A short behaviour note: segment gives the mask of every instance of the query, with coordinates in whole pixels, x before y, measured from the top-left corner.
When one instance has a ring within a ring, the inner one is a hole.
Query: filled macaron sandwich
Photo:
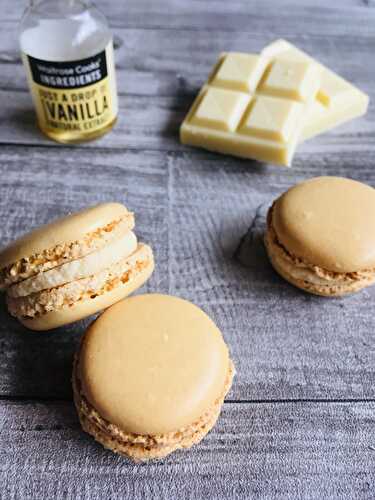
[[[133,231],[134,225],[134,216],[124,205],[117,203],[104,203],[61,218],[30,232],[0,251],[0,288],[6,290],[8,311],[27,327],[33,330],[47,330],[76,321],[106,308],[125,297],[141,286],[151,276],[154,266],[153,254],[150,246],[139,242]]]
[[[327,176],[314,178],[294,186],[283,194],[274,202],[269,211],[265,239],[265,244],[269,258],[275,270],[286,280],[297,287],[313,294],[330,297],[340,296],[356,292],[375,283],[375,189],[365,184],[349,179]]]

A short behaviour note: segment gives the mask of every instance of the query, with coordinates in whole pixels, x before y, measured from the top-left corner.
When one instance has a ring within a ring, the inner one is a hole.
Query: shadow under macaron
[[[103,311],[91,315],[79,321],[47,331],[34,331],[27,328],[9,314],[6,304],[5,293],[0,293],[0,379],[2,383],[0,387],[0,395],[28,398],[42,399],[73,400],[73,396],[71,379],[74,357],[82,337],[87,328]],[[152,287],[148,282],[139,289],[135,291],[134,295],[148,292]]]
[[[71,378],[73,358],[81,337],[87,326],[95,317],[95,315],[70,325],[45,332],[37,332],[29,330],[8,313],[5,301],[5,295],[1,293],[0,300],[0,367],[1,391],[2,395],[8,395],[16,397],[42,399],[53,399],[72,400]]]
[[[274,269],[268,257],[264,242],[264,237],[267,227],[267,214],[270,204],[264,202],[253,211],[252,216],[249,220],[249,226],[247,231],[240,240],[233,254],[233,259],[244,268],[248,275],[248,279],[252,279],[259,278],[260,274],[266,282],[272,286],[272,294],[276,291],[284,297],[291,298],[296,298],[308,301],[327,302],[340,304],[344,301],[349,302],[354,295],[375,293],[375,287],[370,287],[354,293],[340,296],[334,296],[330,297],[317,295],[310,293],[291,284],[278,274]]]

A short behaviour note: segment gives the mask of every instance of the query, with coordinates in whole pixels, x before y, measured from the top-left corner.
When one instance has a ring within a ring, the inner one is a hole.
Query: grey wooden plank
[[[163,156],[150,152],[111,152],[87,151],[75,154],[66,148],[50,151],[45,148],[17,149],[3,148],[1,152],[0,169],[4,176],[0,186],[0,240],[2,245],[23,232],[58,216],[95,203],[114,200],[125,203],[136,214],[136,232],[140,240],[152,243],[157,264],[154,274],[142,291],[167,290],[168,284],[167,260],[168,256],[167,193],[167,179],[168,173]],[[50,335],[36,334],[27,331],[6,313],[2,296],[0,318],[0,394],[10,393],[43,396],[70,397],[70,376],[73,353],[87,321]]]
[[[137,465],[104,449],[81,431],[71,403],[36,403],[2,402],[0,406],[0,478],[3,498],[37,498],[96,499],[109,498],[150,499],[154,498],[173,499],[242,499],[249,498],[290,499],[345,498],[372,499],[375,486],[374,437],[375,403],[342,404],[275,403],[269,404],[225,404],[219,423],[202,442],[189,451],[176,453],[159,462]]]
[[[235,31],[236,33],[215,31],[202,31],[197,38],[189,29],[170,30],[166,33],[162,30],[153,29],[115,28],[115,49],[119,94],[175,96],[178,90],[181,95],[188,94],[201,85],[220,52],[230,50],[239,51],[258,52],[267,44],[281,35],[270,22],[270,29],[260,32]],[[364,37],[358,37],[356,30],[343,38],[335,30],[323,32],[318,38],[298,31],[288,34],[288,39],[320,60],[367,91],[371,91],[374,73],[372,66],[364,64],[365,60],[371,58],[373,45],[375,41],[375,11],[370,15],[372,32]],[[17,40],[14,35],[16,27],[12,24],[0,22],[1,29],[0,36],[2,47],[0,54],[0,89],[14,91],[27,90],[25,72],[22,65]]]
[[[51,217],[99,201],[114,199],[125,202],[137,214],[137,232],[156,249],[157,269],[145,290],[174,293],[192,300],[212,315],[221,328],[230,347],[238,371],[231,398],[241,400],[307,398],[342,399],[375,397],[375,351],[372,339],[375,323],[372,307],[375,287],[346,299],[328,300],[311,297],[293,288],[275,275],[267,261],[261,241],[265,211],[271,200],[294,183],[323,173],[353,177],[375,186],[374,152],[351,151],[349,138],[347,149],[339,156],[328,148],[323,156],[306,153],[298,157],[294,169],[263,167],[259,164],[206,154],[165,153],[156,151],[74,150],[55,148],[3,147],[0,153],[0,239],[4,244],[23,231],[47,221]],[[73,351],[88,320],[51,334],[31,334],[7,315],[3,304],[0,319],[0,395],[71,398],[70,376]],[[235,250],[257,214],[252,239],[243,246],[240,254]]]
[[[375,297],[375,288],[366,289],[362,293],[345,298],[326,300],[303,293],[279,278],[272,269],[265,254],[262,240],[266,211],[274,198],[293,184],[317,175],[325,174],[342,175],[363,180],[375,187],[375,175],[373,155],[366,160],[360,153],[348,153],[347,157],[343,154],[340,163],[333,168],[323,163],[317,164],[309,156],[296,162],[293,171],[278,170],[270,168],[239,166],[238,162],[219,162],[199,160],[182,155],[170,159],[169,187],[171,210],[170,254],[171,291],[200,304],[215,318],[231,348],[238,371],[233,393],[238,399],[319,398],[374,397],[375,363],[375,349],[373,341],[375,318],[372,305]],[[251,225],[253,235],[242,248],[240,254],[236,251],[238,243]]]
[[[362,20],[366,13],[370,14],[374,6],[373,0],[341,0],[339,5],[321,0],[282,0],[278,2],[276,8],[274,0],[232,0],[228,2],[224,0],[217,0],[208,2],[204,0],[194,0],[194,2],[182,2],[178,0],[153,0],[150,4],[149,0],[139,0],[125,3],[108,0],[101,0],[96,3],[108,17],[112,24],[116,26],[168,29],[182,28],[187,27],[191,29],[218,29],[234,31],[241,29],[245,29],[249,31],[262,31],[269,26],[270,20],[279,25],[279,31],[294,32],[301,23],[307,28],[311,28],[313,33],[335,29],[344,34],[350,33],[357,21]],[[22,14],[24,4],[5,0],[2,12],[3,21],[18,21]],[[337,10],[339,6],[341,22],[337,23]],[[363,31],[358,31],[358,35],[362,37]]]
[[[146,30],[146,36],[142,30],[124,30],[119,33],[125,42],[117,51],[119,89],[120,93],[120,119],[114,130],[102,139],[88,144],[83,147],[128,147],[140,149],[146,148],[176,150],[188,150],[180,145],[178,139],[178,128],[196,94],[199,87],[205,79],[218,54],[223,50],[258,50],[273,38],[266,33],[260,36],[240,32],[235,34],[218,32],[216,37],[206,31],[192,41],[191,31],[180,31],[166,34],[161,30]],[[18,60],[18,53],[6,50],[0,58],[0,100],[3,112],[0,122],[0,143],[54,144],[37,131],[30,97],[27,91],[24,71]],[[349,37],[342,40],[330,34],[318,38],[296,35],[289,38],[294,42],[352,81],[369,94],[373,102],[375,97],[373,83],[375,76],[375,66],[363,62],[371,59],[375,36],[375,27],[373,36],[359,40]],[[332,131],[333,137],[354,133],[357,141],[372,143],[375,132],[374,105],[371,101],[369,112],[366,117],[347,126]],[[320,141],[326,141],[325,135],[313,141],[320,152]],[[10,33],[1,35],[5,41],[11,39]],[[337,150],[346,142],[346,137],[342,137]]]
[[[84,148],[45,147],[53,145],[36,132],[14,35],[21,4],[5,0],[0,23],[0,100],[3,110],[0,120],[0,242],[6,242],[25,229],[70,210],[113,198],[127,203],[138,214],[138,233],[153,244],[157,258],[157,269],[145,290],[175,293],[199,303],[220,324],[239,370],[229,400],[374,398],[374,349],[371,335],[375,319],[371,313],[374,288],[347,299],[325,301],[299,293],[276,276],[266,260],[261,241],[266,207],[275,196],[297,181],[323,173],[353,177],[374,185],[374,106],[365,118],[302,145],[292,170],[279,169],[184,148],[178,144],[177,127],[218,52],[222,50],[257,50],[275,37],[287,37],[359,85],[374,98],[375,67],[368,63],[375,40],[373,0],[343,0],[339,7],[322,0],[294,0],[272,1],[167,1],[99,2],[112,22],[116,35],[121,115],[116,131]],[[71,402],[34,402],[0,401],[0,481],[4,498],[250,498],[373,498],[375,473],[373,432],[375,403],[226,403],[218,427],[196,448],[151,465],[134,465],[105,451],[81,432]],[[7,316],[3,302],[0,306],[0,397],[70,398],[70,374],[73,351],[88,320],[51,334],[31,334]]]
[[[99,140],[80,145],[77,149],[109,148],[142,150],[149,149],[164,151],[186,151],[194,157],[199,150],[181,145],[179,141],[179,128],[196,94],[192,92],[189,96],[181,97],[172,97],[122,96],[119,101],[120,109],[120,115],[117,123],[112,131]],[[371,103],[368,113],[363,117],[336,128],[329,132],[312,139],[307,143],[299,146],[296,155],[297,159],[301,153],[311,152],[311,158],[318,162],[326,153],[335,151],[338,159],[349,147],[354,151],[360,148],[364,151],[371,151],[374,145],[375,125],[374,111],[375,103]],[[0,145],[9,144],[57,146],[51,141],[42,135],[36,126],[34,113],[31,107],[30,98],[27,93],[15,93],[8,91],[0,91],[0,99],[3,111],[3,118],[0,122]],[[216,154],[217,162],[225,161],[224,157]]]

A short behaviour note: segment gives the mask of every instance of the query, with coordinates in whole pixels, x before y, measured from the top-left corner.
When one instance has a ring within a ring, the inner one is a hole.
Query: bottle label
[[[72,137],[76,131],[78,138],[93,134],[113,122],[117,115],[117,97],[114,70],[113,48],[111,41],[105,50],[91,57],[74,61],[54,62],[41,60],[23,53],[23,58],[27,68],[31,91],[37,114],[39,124],[42,130],[53,130],[56,134],[69,132]]]

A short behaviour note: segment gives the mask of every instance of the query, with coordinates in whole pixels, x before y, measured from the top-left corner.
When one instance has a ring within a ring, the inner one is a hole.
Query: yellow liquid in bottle
[[[26,15],[21,25],[20,42],[22,55],[37,116],[38,125],[44,134],[56,141],[66,143],[82,142],[99,137],[111,129],[116,121],[118,109],[112,38],[104,18],[95,10],[88,9],[83,3],[66,0],[46,0],[36,4]]]

